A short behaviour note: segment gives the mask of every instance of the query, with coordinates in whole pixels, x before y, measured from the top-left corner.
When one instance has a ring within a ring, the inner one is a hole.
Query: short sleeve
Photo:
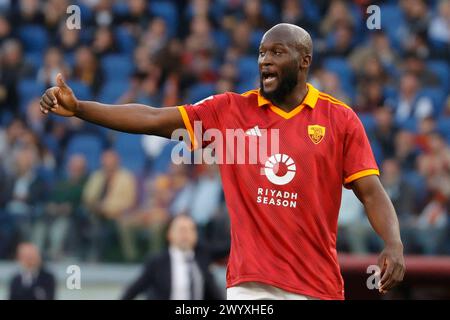
[[[179,106],[178,107],[183,119],[184,124],[189,134],[189,137],[191,141],[191,147],[194,149],[200,147],[197,142],[201,140],[198,134],[212,128],[220,129],[220,121],[221,115],[225,106],[228,105],[228,97],[225,93],[208,97],[194,104],[190,104]]]
[[[349,184],[354,181],[360,178],[371,175],[379,175],[379,170],[377,165],[368,139],[363,126],[360,120],[354,112],[350,109],[344,141],[344,154],[343,177],[343,183],[346,188],[350,188]]]

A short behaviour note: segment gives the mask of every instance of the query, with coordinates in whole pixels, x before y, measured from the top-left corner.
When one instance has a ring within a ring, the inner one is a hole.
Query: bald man
[[[11,280],[10,285],[9,300],[53,300],[55,297],[55,289],[56,285],[54,277],[51,273],[42,266],[42,262],[39,250],[33,243],[22,243],[18,245],[17,252],[17,260],[21,269]]]
[[[41,109],[44,114],[53,113],[63,116],[75,116],[90,122],[121,131],[170,137],[175,129],[184,128],[188,131],[192,149],[214,145],[220,160],[225,153],[228,159],[219,163],[225,196],[231,221],[231,248],[227,271],[227,299],[344,299],[344,288],[336,253],[337,218],[341,199],[342,185],[353,190],[363,204],[372,226],[384,241],[385,248],[378,258],[381,274],[379,292],[385,293],[403,279],[405,270],[402,245],[395,211],[378,178],[379,172],[362,124],[352,109],[339,100],[319,91],[306,81],[312,58],[312,39],[303,28],[289,24],[278,24],[265,33],[260,44],[259,56],[260,88],[241,94],[229,92],[209,97],[193,105],[159,108],[136,104],[118,105],[111,106],[95,102],[78,100],[59,74],[56,87],[49,88],[42,97]],[[257,161],[241,160],[243,155],[254,155],[255,151],[249,145],[256,139],[260,144],[264,140],[275,146],[276,151],[267,155],[257,154]],[[217,136],[212,144],[206,133],[221,133],[224,138],[231,129],[235,135],[221,145]],[[236,135],[246,132],[237,149],[233,143]]]

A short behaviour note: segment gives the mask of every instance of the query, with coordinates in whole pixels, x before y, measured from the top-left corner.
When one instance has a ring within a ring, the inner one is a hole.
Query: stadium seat
[[[92,100],[93,96],[92,95],[91,89],[84,83],[80,81],[70,80],[68,80],[67,83],[72,89],[77,98],[83,100]]]
[[[373,130],[376,124],[375,120],[373,115],[368,113],[360,113],[362,114],[358,114],[358,116],[362,123],[366,131],[368,131]]]
[[[136,42],[132,35],[131,34],[126,28],[122,27],[118,27],[116,30],[115,35],[116,40],[120,51],[125,54],[132,54],[136,46]]]
[[[345,59],[341,58],[336,58],[332,57],[334,58],[329,58],[325,59],[323,64],[324,68],[328,70],[337,74],[341,82],[342,81],[343,81],[347,83],[352,83],[353,79],[353,73],[350,67]]]
[[[48,35],[46,29],[39,25],[26,25],[20,27],[18,31],[19,37],[23,44],[26,52],[42,52],[46,50],[49,43]]]
[[[417,132],[418,126],[418,120],[415,118],[410,118],[405,120],[400,123],[398,123],[399,127],[405,130],[413,132]]]
[[[259,48],[260,42],[264,34],[264,31],[260,30],[253,30],[250,36],[250,41],[251,49],[252,47],[255,51],[256,54],[258,49]]]
[[[447,62],[446,62],[442,60],[432,60],[427,62],[427,68],[436,75],[439,79],[441,86],[441,88],[448,92],[450,88],[450,68],[447,60]]]
[[[33,67],[34,71],[37,72],[37,71],[43,64],[43,54],[40,52],[25,52],[24,55],[24,60]]]
[[[237,67],[239,75],[239,81],[242,82],[248,81],[249,82],[253,82],[255,78],[259,75],[258,63],[257,62],[257,57],[252,55],[247,55],[249,56],[244,56],[240,58],[237,62]]]
[[[446,139],[448,144],[450,144],[450,117],[442,117],[438,118],[436,126],[437,131],[438,131],[444,135]]]
[[[98,92],[97,100],[102,102],[103,103],[107,103],[111,104],[116,103],[119,98],[127,91],[129,84],[129,83],[120,79],[114,80],[110,81],[109,81],[103,84],[102,88],[101,88],[99,94]]]
[[[146,160],[146,156],[143,149],[141,141],[142,137],[138,135],[123,133],[117,133],[115,136],[114,148],[120,156],[122,165],[129,170],[135,173],[142,173],[145,165]]]
[[[229,37],[226,32],[225,32],[221,30],[217,30],[213,32],[213,36],[214,40],[218,47],[218,48],[221,52],[225,52],[228,47],[230,43],[230,41]]]
[[[17,92],[19,97],[19,107],[22,113],[24,113],[27,106],[30,101],[35,98],[40,97],[43,93],[45,89],[44,85],[38,82],[34,79],[23,79],[19,81],[17,88]]]
[[[394,48],[399,49],[400,47],[401,35],[402,31],[405,21],[403,13],[398,4],[391,4],[387,3],[387,4],[380,5],[380,12],[382,12],[381,17],[381,28],[384,29],[391,42],[391,44]]]
[[[133,63],[130,57],[125,55],[117,54],[110,54],[102,59],[101,62],[102,68],[106,79],[127,79],[131,74],[133,70]]]
[[[323,63],[323,67],[329,71],[335,73],[338,77],[341,87],[350,98],[353,98],[355,94],[355,90],[353,84],[354,77],[353,72],[350,67],[347,61],[342,58],[333,57],[331,58],[326,58]]]
[[[177,9],[174,4],[168,1],[151,1],[149,7],[150,12],[152,15],[160,17],[164,19],[170,36],[172,36],[176,33],[178,26],[178,13]]]
[[[208,97],[214,94],[215,92],[215,88],[214,84],[198,84],[193,86],[188,90],[187,99],[188,103],[195,103]]]
[[[77,154],[83,154],[86,158],[87,166],[89,171],[95,170],[99,168],[100,164],[100,160],[103,148],[101,139],[97,136],[92,134],[75,134],[69,141],[66,150],[66,155],[64,163],[66,164],[72,155]]]
[[[434,110],[434,115],[437,116],[440,114],[443,108],[445,100],[445,94],[441,89],[435,88],[431,88],[427,87],[420,90],[419,95],[429,97],[432,101],[433,106]]]

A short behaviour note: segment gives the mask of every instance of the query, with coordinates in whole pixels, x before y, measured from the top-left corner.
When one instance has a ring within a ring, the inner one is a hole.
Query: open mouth
[[[264,86],[269,86],[273,84],[277,79],[277,77],[276,73],[270,72],[262,72],[261,75]]]

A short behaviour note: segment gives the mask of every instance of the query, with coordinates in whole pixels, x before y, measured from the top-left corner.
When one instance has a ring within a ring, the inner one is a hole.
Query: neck
[[[282,99],[278,100],[272,101],[275,105],[284,111],[288,112],[300,105],[306,96],[308,92],[308,87],[306,86],[306,82],[303,81],[298,83],[296,87],[287,95]]]

